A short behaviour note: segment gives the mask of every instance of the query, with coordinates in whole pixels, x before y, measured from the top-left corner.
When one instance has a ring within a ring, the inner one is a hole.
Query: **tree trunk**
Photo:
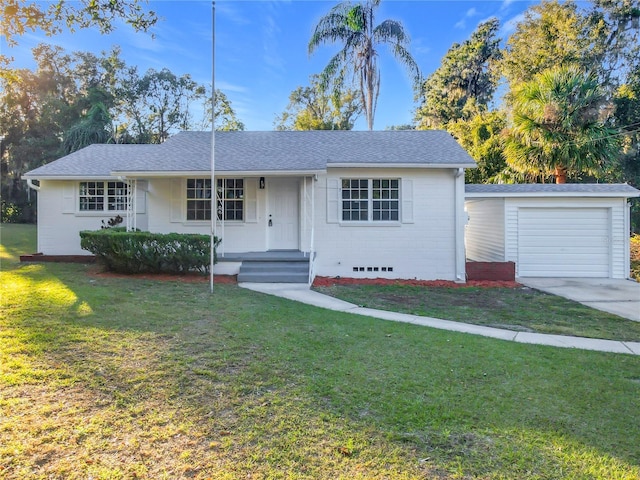
[[[566,182],[567,176],[567,172],[565,168],[560,166],[556,166],[555,169],[554,176],[555,174],[555,183],[558,184],[565,184]]]

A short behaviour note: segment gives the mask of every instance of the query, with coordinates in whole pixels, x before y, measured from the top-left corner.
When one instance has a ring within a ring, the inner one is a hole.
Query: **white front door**
[[[271,250],[280,250],[299,249],[299,182],[297,178],[272,178],[267,180],[268,209],[267,213],[269,248]]]

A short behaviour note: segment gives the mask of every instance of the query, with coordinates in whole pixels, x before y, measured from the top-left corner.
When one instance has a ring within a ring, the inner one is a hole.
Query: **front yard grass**
[[[326,287],[313,287],[316,291],[365,307],[399,312],[512,330],[628,341],[640,341],[640,323],[588,307],[576,302],[525,287],[505,288],[458,287],[454,288],[413,286],[409,285],[336,285]]]
[[[15,255],[22,249],[10,226],[1,225],[0,398],[0,479],[143,479],[175,478],[416,479],[636,479],[640,477],[640,425],[637,421],[640,375],[640,357],[525,345],[333,312],[219,283],[212,297],[206,284],[95,277],[85,265],[19,264]]]

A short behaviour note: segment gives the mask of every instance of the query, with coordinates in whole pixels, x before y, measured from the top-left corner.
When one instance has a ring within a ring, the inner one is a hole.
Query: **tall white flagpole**
[[[215,244],[214,244],[216,229],[217,207],[217,188],[215,180],[215,122],[216,118],[215,111],[215,25],[215,1],[212,1],[212,87],[211,98],[212,102],[211,151],[211,216],[210,259],[210,292],[213,293],[214,289],[214,271]]]

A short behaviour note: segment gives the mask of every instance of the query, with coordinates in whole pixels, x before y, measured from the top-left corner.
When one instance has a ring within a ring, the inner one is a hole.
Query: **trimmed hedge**
[[[145,232],[127,232],[120,228],[111,228],[94,231],[80,231],[81,247],[96,255],[97,260],[104,264],[108,270],[120,273],[161,273],[184,274],[188,272],[197,271],[208,273],[210,264],[210,236],[199,234],[161,234]],[[214,263],[218,262],[216,249],[222,240],[215,237]]]

